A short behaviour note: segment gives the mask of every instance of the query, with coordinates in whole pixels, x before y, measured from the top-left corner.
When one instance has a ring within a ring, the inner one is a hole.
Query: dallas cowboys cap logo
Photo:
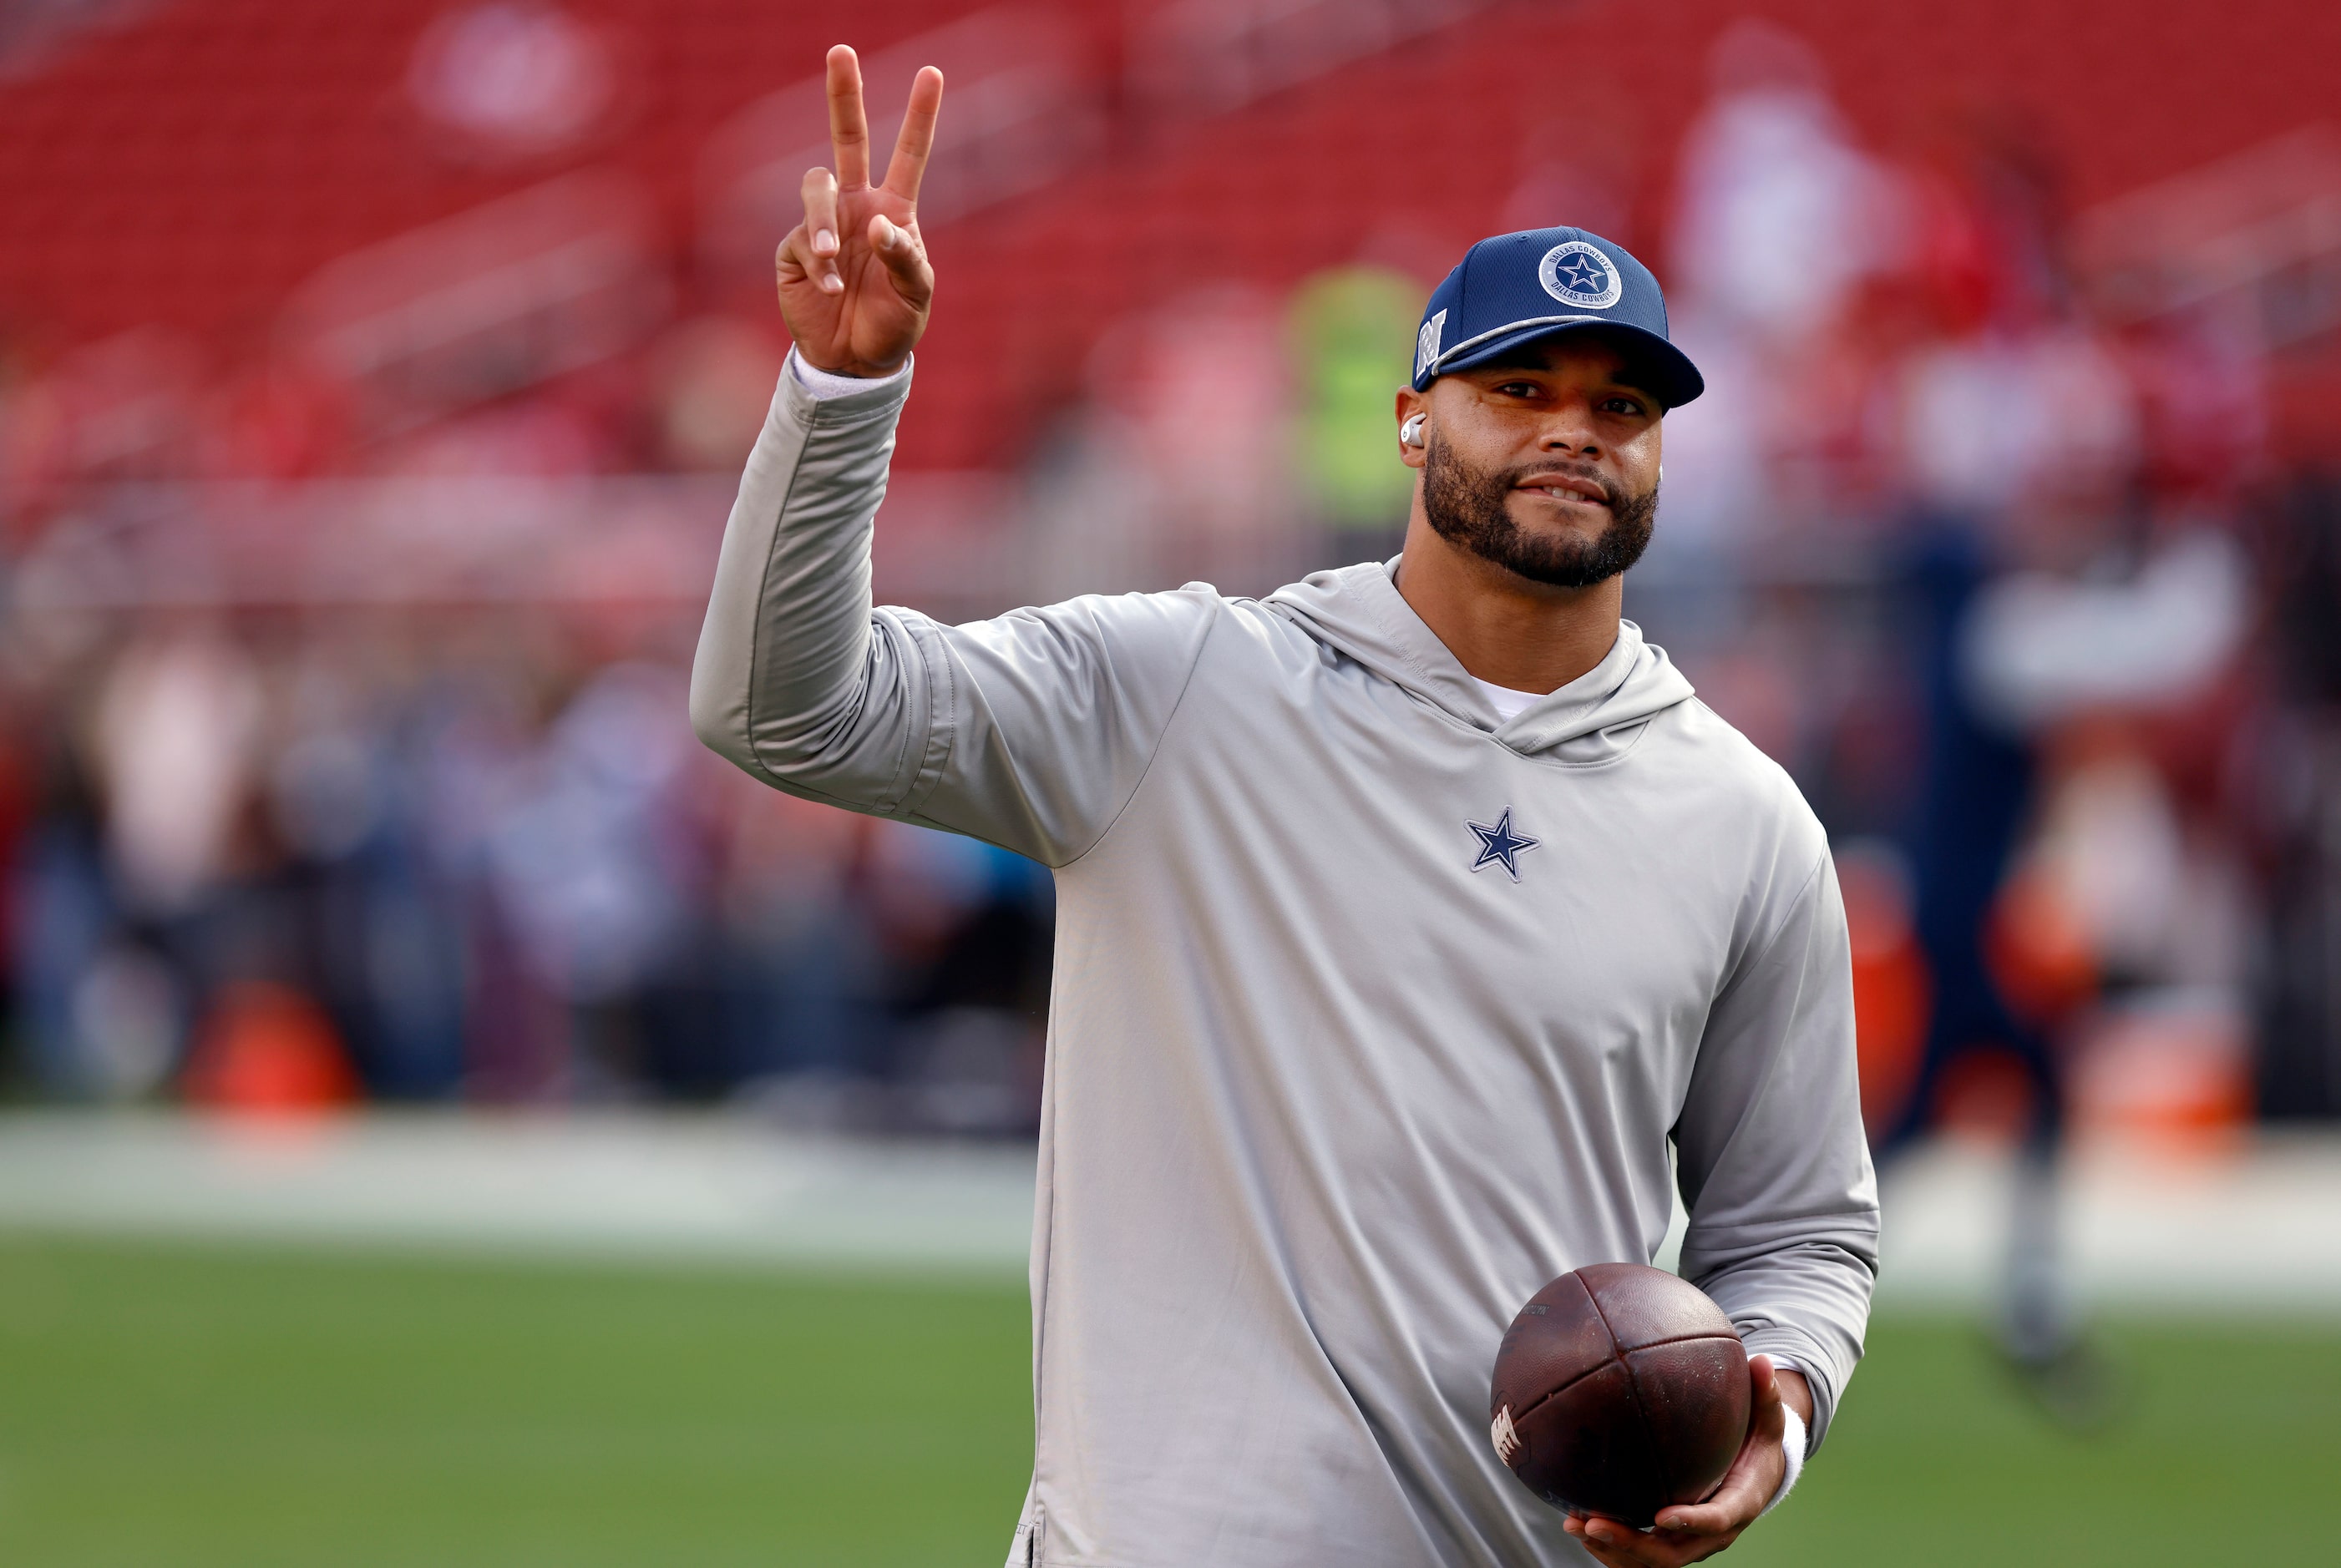
[[[1539,260],[1539,279],[1547,292],[1565,303],[1580,309],[1606,310],[1617,303],[1623,293],[1622,278],[1612,259],[1591,243],[1575,239],[1555,246]]]
[[[1513,827],[1513,810],[1508,804],[1494,825],[1472,821],[1466,824],[1479,839],[1480,849],[1470,868],[1474,873],[1491,864],[1500,864],[1515,883],[1520,881],[1518,856],[1540,846],[1540,840],[1516,832]]]

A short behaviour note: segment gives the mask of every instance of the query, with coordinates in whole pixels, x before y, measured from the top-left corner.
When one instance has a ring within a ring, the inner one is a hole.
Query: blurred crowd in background
[[[877,549],[880,592],[945,616],[1202,578],[1236,593],[1395,549],[1410,494],[1390,415],[1428,289],[1481,233],[1571,223],[1652,260],[1709,393],[1672,418],[1659,533],[1626,599],[1711,704],[1791,770],[1831,829],[1854,934],[1867,1108],[1881,1145],[1931,1124],[2113,1131],[2210,1147],[2254,1117],[2341,1115],[2341,139],[2317,98],[2267,78],[2199,137],[2092,104],[2093,141],[2055,113],[2061,59],[2106,47],[2106,28],[2047,21],[2025,68],[1938,86],[1932,43],[1864,5],[1690,6],[1655,21],[1618,5],[1179,0],[1132,7],[899,5],[862,36],[882,138],[913,67],[937,61],[951,79],[924,219],[941,287]],[[836,22],[800,6],[363,3],[326,24],[233,0],[134,5],[0,4],[0,804],[6,1082],[16,1096],[257,1107],[463,1099],[512,1105],[734,1097],[809,1125],[1006,1136],[1035,1126],[1052,909],[1046,871],[981,844],[791,801],[717,764],[690,735],[683,689],[723,511],[785,354],[767,271],[804,167],[828,161],[816,72]],[[2295,4],[2267,18],[2306,55],[2330,22]],[[2100,96],[2151,78],[2099,57]],[[2157,58],[2138,7],[2102,7]]]

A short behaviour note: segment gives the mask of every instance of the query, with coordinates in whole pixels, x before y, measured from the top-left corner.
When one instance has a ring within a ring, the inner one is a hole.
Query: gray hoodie
[[[1680,1266],[1724,1307],[1750,1348],[1794,1357],[1812,1382],[1817,1445],[1859,1354],[1876,1262],[1878,1205],[1858,1108],[1846,928],[1822,830],[1786,775],[1694,698],[1689,681],[1629,622],[1598,667],[1505,723],[1377,563],[1328,571],[1255,602],[1193,585],[1171,593],[1086,598],[956,628],[869,601],[869,540],[908,378],[821,402],[785,376],[732,513],[693,677],[692,718],[708,745],[784,791],[980,837],[1052,867],[1060,909],[1031,1266],[1037,1456],[1017,1558],[1071,1568],[1257,1568],[1585,1562],[1558,1514],[1507,1474],[1488,1437],[1489,1370],[1518,1305],[1553,1275],[1598,1260],[1649,1261],[1664,1235],[1677,1183],[1691,1216]]]

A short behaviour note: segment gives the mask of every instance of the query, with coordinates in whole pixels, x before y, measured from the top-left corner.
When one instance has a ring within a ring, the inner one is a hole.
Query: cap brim
[[[1442,355],[1414,380],[1416,390],[1424,390],[1436,376],[1488,363],[1524,345],[1555,336],[1596,330],[1615,336],[1630,353],[1636,379],[1633,383],[1650,392],[1670,410],[1698,398],[1705,391],[1703,377],[1686,354],[1662,336],[1646,329],[1596,315],[1542,319],[1461,345]]]

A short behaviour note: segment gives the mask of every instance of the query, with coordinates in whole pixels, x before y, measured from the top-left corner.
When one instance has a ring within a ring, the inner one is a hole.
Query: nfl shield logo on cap
[[[1704,392],[1703,379],[1689,359],[1670,342],[1662,289],[1649,270],[1621,245],[1576,228],[1559,227],[1495,236],[1476,243],[1432,293],[1419,330],[1412,385],[1420,392],[1439,375],[1488,362],[1526,343],[1556,334],[1599,329],[1627,353],[1641,384],[1669,407],[1680,406]]]

